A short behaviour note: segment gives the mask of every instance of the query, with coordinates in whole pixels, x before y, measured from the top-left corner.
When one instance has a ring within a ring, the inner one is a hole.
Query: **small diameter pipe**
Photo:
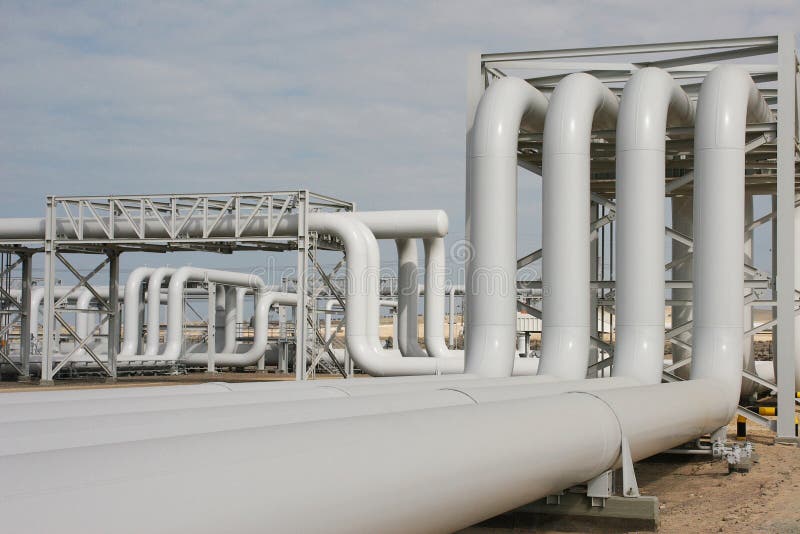
[[[690,126],[694,119],[694,108],[688,96],[669,74],[662,70],[651,67],[638,70],[626,84],[623,92],[617,125],[616,167],[617,171],[616,249],[616,343],[612,376],[631,376],[644,384],[657,384],[661,382],[664,348],[665,255],[663,241],[665,222],[664,196],[665,178],[665,133],[668,126]]]
[[[117,359],[122,360],[135,356],[138,352],[141,332],[140,317],[140,310],[143,284],[155,270],[154,268],[140,267],[133,270],[126,281],[125,290],[126,299],[124,303],[123,316],[125,321],[122,344]],[[158,302],[160,298],[160,293],[155,300]]]
[[[465,372],[482,376],[503,377],[512,375],[515,353],[516,312],[517,158],[518,134],[521,129],[539,130],[544,121],[548,100],[537,90],[520,78],[506,77],[493,82],[483,95],[477,108],[469,144],[468,156],[466,214],[466,279]]]
[[[184,296],[185,285],[187,281],[205,281],[241,287],[265,288],[265,284],[259,277],[248,274],[198,268],[186,266],[179,269],[173,273],[170,280],[168,292],[169,296],[167,327],[167,342],[161,359],[178,359],[183,351],[183,330]]]
[[[311,213],[308,220],[310,228],[320,232],[336,235],[342,240],[348,260],[347,270],[346,299],[348,308],[345,318],[347,350],[360,369],[373,376],[463,373],[463,362],[455,358],[403,358],[397,353],[383,349],[380,342],[378,310],[379,298],[379,250],[375,237],[359,219],[349,214]]]
[[[239,288],[233,287],[225,287],[224,315],[224,344],[219,353],[235,353],[237,348],[237,323],[238,305],[237,292]]]
[[[542,352],[540,372],[564,379],[578,379],[586,376],[590,338],[590,255],[590,142],[592,128],[613,128],[617,117],[618,99],[601,81],[583,72],[566,76],[557,86],[551,97],[544,127],[542,183],[542,273],[543,291]]]
[[[416,239],[405,238],[395,240],[398,257],[398,299],[397,318],[399,350],[404,357],[428,357],[428,353],[420,347],[418,340],[419,336],[418,327],[418,306],[419,294],[418,271],[418,255]]]
[[[256,303],[254,331],[254,341],[246,353],[218,353],[213,355],[215,366],[221,367],[244,367],[259,364],[269,346],[268,329],[268,318],[270,308],[274,305],[288,305],[297,306],[297,295],[292,293],[272,292],[261,288],[256,294]],[[179,361],[194,365],[202,365],[208,362],[210,355],[203,353],[185,353]],[[174,283],[175,277],[170,284]]]
[[[159,354],[160,344],[160,332],[161,328],[160,315],[161,308],[160,301],[156,296],[161,294],[161,290],[163,282],[169,279],[176,269],[167,267],[159,267],[150,276],[147,291],[148,296],[147,313],[147,335],[144,356],[155,356]]]
[[[743,333],[742,297],[744,288],[741,263],[744,255],[742,230],[744,225],[745,126],[752,122],[771,122],[772,113],[747,72],[735,65],[720,65],[709,73],[702,84],[698,100],[695,130],[694,232],[694,302],[692,379],[719,378],[726,387],[726,395],[734,409],[739,396],[741,384]]]

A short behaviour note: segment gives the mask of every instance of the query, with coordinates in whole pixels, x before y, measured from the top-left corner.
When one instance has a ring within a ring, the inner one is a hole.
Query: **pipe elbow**
[[[694,107],[689,97],[681,87],[666,71],[653,67],[647,67],[635,73],[625,86],[620,104],[617,126],[617,134],[618,152],[633,150],[657,150],[663,152],[665,147],[665,130],[667,126],[684,126],[692,124],[694,120]]]
[[[698,100],[695,135],[695,151],[710,149],[742,149],[745,141],[744,126],[749,123],[770,122],[773,118],[771,110],[747,71],[737,65],[725,64],[717,67],[710,72],[702,84]]]
[[[518,133],[522,129],[529,131],[540,131],[543,126],[548,106],[548,100],[543,94],[524,80],[513,77],[507,77],[496,81],[489,86],[480,101],[477,109],[471,137],[471,147],[470,154],[472,158],[490,156],[516,157]]]
[[[559,154],[572,154],[589,155],[592,128],[611,128],[615,126],[619,109],[619,101],[612,91],[596,78],[586,73],[574,73],[563,78],[556,87],[551,98],[545,121],[544,136],[544,144],[545,158]]]

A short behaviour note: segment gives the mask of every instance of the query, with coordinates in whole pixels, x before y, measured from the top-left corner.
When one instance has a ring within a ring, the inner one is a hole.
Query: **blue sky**
[[[4,216],[43,215],[45,195],[263,190],[303,187],[355,201],[361,209],[443,208],[451,217],[451,240],[463,236],[464,149],[466,57],[472,51],[507,51],[769,34],[800,26],[800,2],[793,0],[674,2],[655,1],[361,2],[17,2],[0,2],[0,173],[4,186],[0,206]],[[520,250],[537,245],[539,178],[520,176]],[[214,257],[215,266],[230,260]]]

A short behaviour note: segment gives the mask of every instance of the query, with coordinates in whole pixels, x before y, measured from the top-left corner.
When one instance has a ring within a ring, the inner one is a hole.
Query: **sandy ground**
[[[660,526],[658,533],[800,533],[800,448],[793,445],[773,445],[773,433],[754,425],[748,425],[749,440],[754,443],[757,460],[749,473],[729,473],[725,461],[701,457],[682,456],[662,454],[635,465],[641,493],[658,497],[660,505]],[[640,531],[626,529],[624,521],[613,525],[589,519],[556,518],[545,516],[518,520],[518,524],[527,525],[521,528],[473,527],[464,531],[473,534],[583,532],[600,533],[631,533]],[[735,421],[729,427],[729,439],[735,439]]]
[[[658,496],[661,508],[661,532],[677,533],[692,532],[729,532],[800,533],[800,447],[789,445],[773,445],[773,433],[753,424],[748,424],[748,439],[754,443],[757,460],[748,474],[729,474],[725,462],[661,455],[636,465],[637,475],[643,494]],[[728,426],[730,439],[735,438],[735,422]]]

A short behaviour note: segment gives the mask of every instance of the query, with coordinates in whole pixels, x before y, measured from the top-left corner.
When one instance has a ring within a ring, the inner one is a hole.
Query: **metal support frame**
[[[794,318],[799,304],[793,279],[795,245],[800,247],[793,225],[794,211],[797,207],[796,191],[800,191],[798,101],[799,74],[794,34],[787,32],[771,36],[574,49],[476,54],[470,55],[467,82],[467,139],[476,108],[483,92],[492,80],[511,74],[525,79],[541,91],[550,94],[561,79],[573,72],[586,72],[600,79],[618,94],[633,73],[645,67],[655,66],[668,71],[692,98],[696,98],[704,76],[720,63],[732,61],[747,70],[777,114],[776,122],[748,125],[746,135],[745,186],[749,194],[774,196],[772,212],[748,223],[745,233],[769,221],[773,227],[773,267],[770,273],[763,273],[746,264],[746,287],[755,290],[744,305],[771,305],[774,310],[774,320],[758,326],[745,328],[747,338],[773,326],[779,412],[777,434],[778,441],[795,441],[793,411],[795,393],[794,374]],[[615,155],[616,131],[595,131],[592,135],[592,200],[604,207],[593,222],[590,231],[600,233],[605,227],[614,233]],[[665,196],[689,196],[693,187],[693,127],[668,128],[666,143],[667,171]],[[541,176],[542,133],[520,134],[519,166]],[[605,289],[601,302],[613,321],[613,267],[607,276],[598,276],[591,288],[601,287]],[[667,288],[683,290],[681,298],[664,304],[692,305],[683,293],[692,286],[689,280],[667,281]],[[678,335],[692,326],[688,323],[668,332],[667,337],[675,346],[690,350],[691,346]],[[664,228],[667,237],[688,247],[691,255],[692,237],[672,228]],[[518,259],[520,269],[541,258],[542,250],[537,250]],[[684,264],[691,256],[685,255],[668,262],[665,271]],[[678,379],[671,372],[689,362],[683,361],[665,370],[665,379]],[[517,287],[536,288],[537,282],[525,281]],[[601,359],[594,368],[608,367],[609,362]],[[762,293],[772,290],[772,298],[765,301]]]
[[[110,379],[114,379],[117,373],[116,356],[120,349],[121,314],[118,299],[120,254],[127,251],[153,252],[202,251],[229,253],[241,250],[282,251],[298,250],[299,293],[307,294],[309,235],[306,216],[312,211],[330,212],[353,211],[355,204],[305,190],[265,192],[67,197],[47,196],[44,234],[39,251],[44,251],[44,336],[41,379],[43,384],[49,384],[77,350],[84,350]],[[54,300],[55,273],[60,264],[77,279],[73,292],[82,287],[91,291],[106,317],[85,340],[77,339],[77,334],[61,313],[73,310],[64,307],[66,299]],[[105,323],[109,323],[108,360],[100,359],[86,343]],[[85,275],[65,257],[69,254],[88,254],[105,255],[106,259]],[[75,343],[75,349],[55,366],[53,355],[59,349],[54,334],[63,330]],[[298,214],[300,220],[297,236],[275,236],[275,230],[281,219],[290,214]],[[102,299],[92,284],[108,265],[109,299]],[[304,321],[297,321],[297,338],[307,349],[296,351],[302,359],[307,353],[310,335]],[[320,247],[330,250],[342,250],[341,244],[334,236],[320,236]],[[28,239],[0,241],[0,248],[6,249],[37,241]],[[254,235],[253,228],[258,218],[267,219],[265,235]],[[194,233],[191,238],[185,230],[190,225],[202,224],[202,237]],[[297,317],[304,317],[309,298],[301,300]],[[24,359],[30,355],[30,344],[22,349]],[[289,348],[283,348],[284,360]]]
[[[794,247],[799,246],[794,233],[795,169],[798,146],[797,102],[798,80],[798,62],[793,34],[786,32],[778,35],[778,97],[781,104],[778,109],[777,166],[777,187],[776,191],[777,207],[777,249],[782,252],[777,255],[776,278],[777,322],[777,339],[773,341],[777,351],[778,420],[776,440],[784,442],[797,442],[794,426],[795,370],[794,345],[795,327]]]
[[[206,372],[210,374],[216,374],[215,362],[216,348],[216,295],[218,288],[216,283],[212,282],[207,283],[208,298],[207,305],[207,348],[208,360]]]

